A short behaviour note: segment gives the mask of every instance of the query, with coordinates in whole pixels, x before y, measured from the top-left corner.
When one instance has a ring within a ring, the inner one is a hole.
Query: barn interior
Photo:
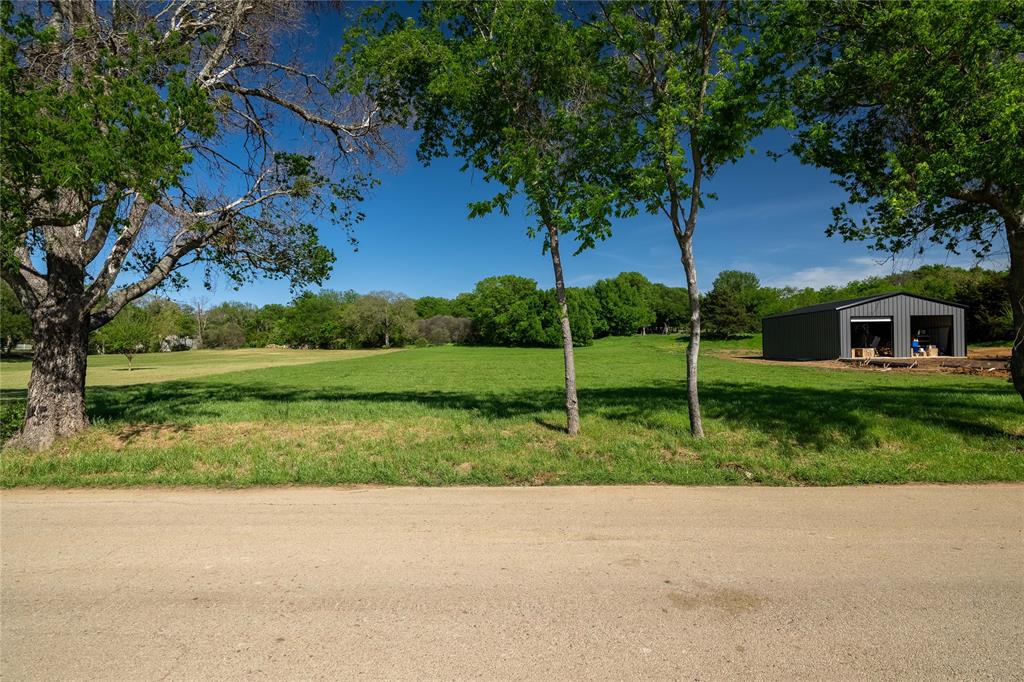
[[[851,320],[851,344],[854,349],[861,349],[870,348],[874,350],[874,355],[882,357],[893,357],[893,323],[891,319],[885,318],[855,319]]]
[[[930,346],[937,347],[939,356],[948,356],[953,354],[953,319],[951,315],[932,315],[928,316],[910,316],[911,339],[917,339],[920,347],[925,350]]]

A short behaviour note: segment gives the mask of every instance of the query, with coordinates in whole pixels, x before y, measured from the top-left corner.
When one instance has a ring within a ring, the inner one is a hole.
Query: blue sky
[[[400,166],[375,170],[381,183],[361,206],[367,219],[355,228],[360,248],[354,253],[343,235],[325,224],[321,238],[339,257],[325,288],[363,292],[384,289],[403,292],[414,297],[429,295],[450,297],[471,289],[478,280],[491,275],[514,274],[535,278],[543,289],[554,285],[549,257],[541,253],[541,241],[526,237],[527,218],[520,201],[513,204],[509,216],[495,215],[468,220],[467,203],[494,194],[478,173],[460,171],[459,159],[441,159],[424,168],[414,158],[415,139],[410,132],[398,147]],[[884,263],[884,256],[870,251],[863,245],[826,237],[824,231],[831,219],[831,208],[845,196],[824,171],[804,166],[789,155],[775,162],[764,154],[765,150],[785,151],[788,133],[775,130],[753,143],[758,152],[722,169],[705,188],[720,195],[701,213],[694,244],[701,288],[707,290],[720,270],[739,269],[755,272],[764,284],[821,287],[935,262],[969,266],[976,262],[968,255],[957,257],[937,248],[922,257],[901,257]],[[678,250],[667,221],[661,215],[644,215],[615,223],[613,238],[574,258],[563,253],[566,281],[580,287],[625,271],[639,271],[653,281],[681,287],[684,281]],[[287,282],[255,282],[236,292],[226,278],[215,279],[213,291],[203,291],[200,277],[194,277],[192,286],[171,296],[182,301],[203,295],[213,302],[240,300],[258,304],[289,301],[292,296]],[[309,56],[323,65],[336,50],[342,26],[338,18],[324,12],[311,16],[312,39],[303,39]],[[989,267],[1005,267],[998,257]]]
[[[476,173],[459,171],[460,161],[444,158],[425,168],[416,162],[410,145],[401,168],[377,171],[381,182],[362,205],[367,219],[356,228],[359,250],[353,253],[342,234],[327,226],[321,232],[323,241],[337,252],[338,260],[325,288],[363,292],[379,289],[400,291],[414,297],[433,295],[448,297],[470,290],[477,281],[490,275],[515,274],[535,278],[543,289],[554,285],[549,257],[541,253],[541,240],[526,237],[527,218],[521,202],[514,203],[509,215],[467,219],[467,202],[492,195],[493,189]],[[831,208],[845,196],[824,171],[802,165],[790,156],[775,162],[762,152],[766,149],[783,150],[787,133],[775,132],[757,142],[758,153],[722,169],[707,187],[720,196],[700,214],[695,241],[700,286],[707,290],[720,270],[739,269],[755,272],[764,284],[820,287],[937,262],[968,266],[976,262],[969,256],[956,257],[936,248],[922,257],[904,256],[888,262],[859,243],[846,243],[823,234],[831,218]],[[643,215],[615,223],[613,237],[575,258],[564,254],[565,277],[570,285],[583,286],[624,271],[639,271],[653,281],[683,287],[684,281],[677,244],[663,215]],[[223,277],[207,295],[212,301],[242,300],[258,304],[288,301],[291,296],[286,282],[257,282],[235,293]],[[186,299],[201,293],[199,286],[174,297]]]

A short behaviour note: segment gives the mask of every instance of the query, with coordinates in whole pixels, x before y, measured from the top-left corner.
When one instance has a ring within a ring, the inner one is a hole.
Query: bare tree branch
[[[151,204],[141,197],[136,197],[127,217],[127,225],[116,240],[101,269],[94,280],[86,290],[87,306],[91,308],[99,302],[113,284],[121,270],[125,261],[145,223]]]

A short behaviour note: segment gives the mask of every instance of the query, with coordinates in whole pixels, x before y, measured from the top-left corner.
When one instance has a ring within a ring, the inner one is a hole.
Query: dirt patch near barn
[[[711,351],[714,356],[751,363],[808,367],[836,370],[867,371],[905,371],[956,374],[967,374],[1008,379],[1011,348],[1006,347],[968,349],[968,358],[937,357],[927,358],[875,358],[870,361],[832,360],[807,361],[770,360],[764,358],[756,350],[746,349]]]

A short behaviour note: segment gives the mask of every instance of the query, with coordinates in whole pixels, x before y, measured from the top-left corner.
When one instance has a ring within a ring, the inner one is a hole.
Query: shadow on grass
[[[822,388],[775,386],[716,381],[700,388],[704,416],[752,429],[798,446],[824,447],[840,439],[856,446],[872,447],[876,444],[870,430],[881,418],[893,416],[953,435],[988,438],[1010,438],[1024,443],[1024,437],[989,422],[993,414],[990,398],[1008,395],[1007,389],[994,385],[958,386],[955,400],[942,390],[923,390],[919,387],[877,386],[866,388]],[[118,387],[89,388],[89,408],[92,418],[131,424],[168,424],[225,417],[236,402],[280,405],[286,418],[289,406],[301,402],[332,403],[332,412],[343,416],[345,403],[389,403],[468,412],[485,419],[508,419],[526,417],[552,431],[563,431],[563,425],[546,419],[541,414],[564,410],[564,394],[561,389],[492,393],[449,392],[421,390],[385,391],[348,390],[338,387],[310,389],[270,384],[240,384],[206,380],[201,382],[179,381]],[[685,413],[686,404],[680,385],[668,381],[648,386],[584,389],[579,392],[584,420],[588,414],[654,429],[681,429],[678,415]],[[25,391],[6,390],[0,395],[5,402],[23,400]],[[1006,405],[1005,416],[1020,414],[1016,406]]]
[[[33,356],[31,355],[13,354],[8,355],[4,355],[0,356],[0,360],[4,362],[13,363],[31,363]]]

